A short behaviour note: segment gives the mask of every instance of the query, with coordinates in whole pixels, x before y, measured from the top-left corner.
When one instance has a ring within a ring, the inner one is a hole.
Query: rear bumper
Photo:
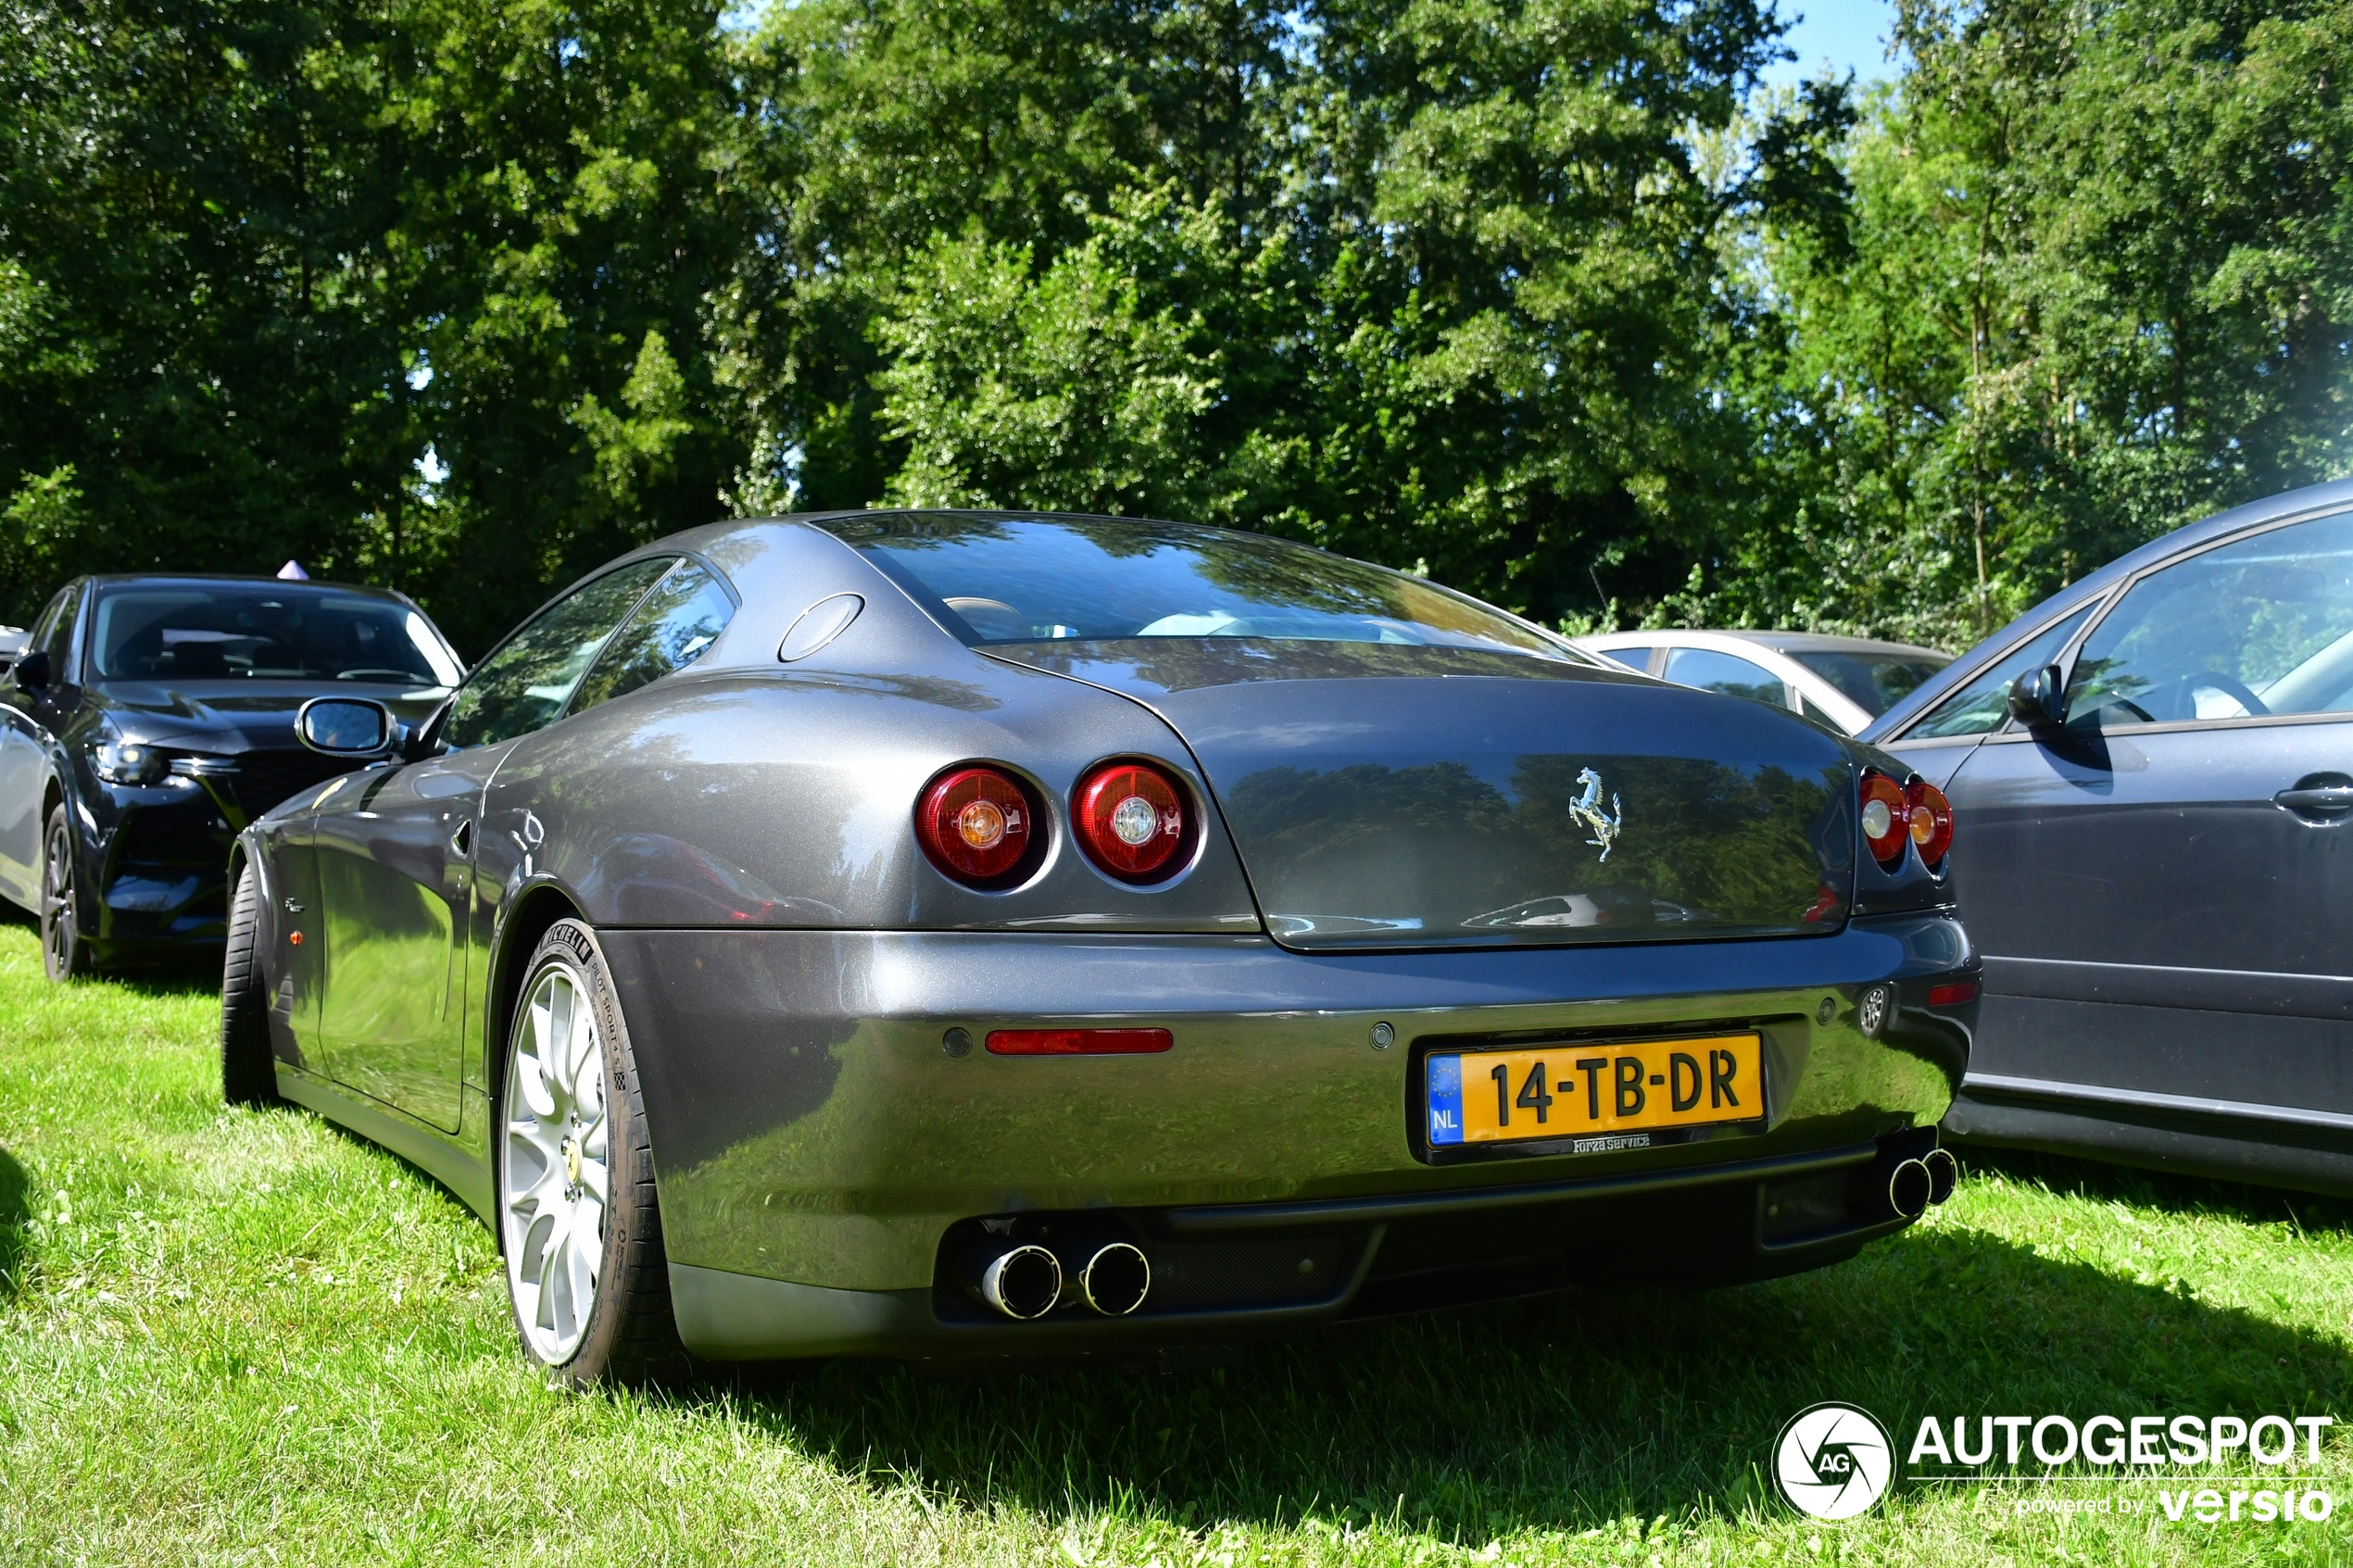
[[[713,1360],[764,1360],[862,1353],[963,1363],[1074,1357],[1130,1358],[1180,1346],[1228,1343],[1314,1326],[1567,1288],[1725,1284],[1776,1276],[1835,1262],[1912,1223],[1874,1201],[1891,1162],[1935,1147],[1935,1130],[1923,1127],[1856,1146],[1673,1173],[1636,1173],[1524,1187],[1317,1204],[1219,1206],[1104,1216],[1154,1260],[1155,1288],[1133,1315],[1109,1319],[1075,1305],[1037,1322],[1012,1322],[981,1308],[957,1282],[951,1234],[932,1287],[886,1291],[841,1290],[673,1262],[669,1276],[681,1337],[694,1352]],[[1026,1215],[1014,1235],[1037,1234]]]
[[[938,1353],[937,1335],[993,1346],[1008,1331],[1043,1350],[1047,1339],[1214,1335],[1466,1296],[1445,1285],[1486,1268],[1489,1296],[1579,1281],[1744,1279],[1834,1260],[1879,1233],[1880,1214],[1821,1212],[1813,1232],[1767,1240],[1762,1195],[1810,1160],[1839,1172],[1871,1161],[1880,1139],[1934,1127],[1966,1071],[1974,1004],[1929,1010],[1928,985],[1977,969],[1963,931],[1949,916],[1860,919],[1831,937],[1645,947],[1404,954],[1301,955],[1252,937],[609,930],[599,935],[624,997],[656,1152],[665,1234],[690,1343],[710,1354]],[[1643,1031],[1701,1023],[1754,1026],[1767,1038],[1768,1114],[1761,1130],[1657,1148],[1432,1165],[1413,1147],[1418,1061],[1430,1044]],[[970,1323],[942,1258],[952,1227],[982,1216],[1097,1215],[1132,1229],[1161,1251],[1153,1308],[1116,1322]],[[947,1054],[946,1030],[1107,1021],[1170,1028],[1176,1048],[1154,1056],[1041,1059]],[[1193,1259],[1202,1284],[1180,1291],[1181,1252],[1209,1233],[1262,1232],[1264,1258],[1224,1242]],[[1899,1004],[1876,1038],[1858,1027],[1857,1001],[1885,985]],[[795,1299],[819,1322],[869,1324],[848,1336],[788,1329]],[[761,1281],[874,1298],[859,1304],[759,1287]],[[1188,1299],[1217,1321],[1190,1328],[1176,1321]],[[1394,1047],[1372,1048],[1378,1022],[1393,1025]]]

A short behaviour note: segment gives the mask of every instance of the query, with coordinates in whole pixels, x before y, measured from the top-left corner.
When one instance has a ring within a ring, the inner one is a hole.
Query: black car
[[[1950,871],[1969,931],[1983,950],[1986,997],[1967,1080],[1945,1125],[1956,1136],[2336,1193],[2353,1193],[2353,483],[2334,483],[2245,506],[2173,532],[2065,589],[1949,666],[1863,734],[1945,790],[1960,825]]]
[[[277,801],[353,765],[304,749],[295,741],[294,718],[303,703],[321,695],[363,693],[411,722],[430,715],[464,674],[446,638],[413,603],[396,593],[333,583],[215,576],[97,576],[72,582],[51,599],[0,687],[0,896],[40,915],[50,977],[219,945],[226,938],[225,870],[233,835]]]

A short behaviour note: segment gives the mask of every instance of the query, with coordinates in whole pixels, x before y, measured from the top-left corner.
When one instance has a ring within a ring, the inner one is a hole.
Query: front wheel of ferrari
[[[651,1154],[635,1067],[618,997],[592,931],[580,922],[564,919],[549,929],[533,954],[511,1027],[501,1086],[497,1172],[500,1239],[516,1324],[526,1353],[566,1383],[585,1386],[607,1380],[637,1381],[686,1370],[672,1315]]]
[[[268,1026],[270,1001],[257,951],[259,919],[259,877],[251,867],[240,865],[236,871],[224,957],[221,1015],[221,1059],[224,1098],[233,1105],[264,1106],[278,1102],[274,1056]]]

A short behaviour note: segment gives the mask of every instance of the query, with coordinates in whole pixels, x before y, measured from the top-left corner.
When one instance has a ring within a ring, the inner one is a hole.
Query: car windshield
[[[1829,682],[1843,695],[1876,719],[1951,661],[1944,656],[1884,655],[1848,651],[1791,651],[1791,657]]]
[[[972,645],[1104,639],[1231,637],[1464,646],[1565,659],[1578,656],[1493,609],[1414,577],[1265,537],[1179,524],[1116,520],[885,514],[827,521],[821,524],[900,578],[925,589],[950,614],[951,628]]]
[[[462,677],[462,666],[425,617],[398,601],[298,584],[138,584],[102,588],[96,604],[94,642],[98,678],[173,681],[242,679],[324,680],[434,687],[454,686]]]

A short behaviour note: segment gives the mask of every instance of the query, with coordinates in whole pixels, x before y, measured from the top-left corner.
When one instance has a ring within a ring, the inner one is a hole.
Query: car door
[[[310,824],[310,850],[330,974],[321,1005],[318,1031],[323,1068],[338,1081],[448,1131],[459,1125],[459,1078],[455,1023],[464,1000],[450,991],[455,935],[466,907],[471,843],[480,787],[497,756],[479,750],[358,772],[321,804]]]
[[[2274,1123],[2313,1111],[2353,1115],[2353,513],[2245,534],[2148,570],[2107,601],[2069,663],[2061,725],[2008,726],[1970,751],[1949,788],[1958,827],[1953,866],[1964,918],[1985,956],[1987,997],[1969,1080],[1982,1087],[2232,1114]]]
[[[15,677],[0,678],[0,895],[25,909],[37,909],[39,902],[38,873],[43,821],[41,809],[49,771],[41,715],[44,694],[22,687]],[[28,650],[63,642],[57,629],[69,623],[75,591],[69,587],[55,596],[34,625],[27,644]]]
[[[448,751],[416,763],[369,770],[321,804],[311,828],[328,965],[319,1022],[325,1069],[336,1081],[451,1132],[459,1127],[469,968],[459,957],[461,936],[471,929],[482,794],[516,738],[560,715],[609,635],[673,561],[665,557],[607,572],[548,606],[484,660],[456,694],[443,730]]]

